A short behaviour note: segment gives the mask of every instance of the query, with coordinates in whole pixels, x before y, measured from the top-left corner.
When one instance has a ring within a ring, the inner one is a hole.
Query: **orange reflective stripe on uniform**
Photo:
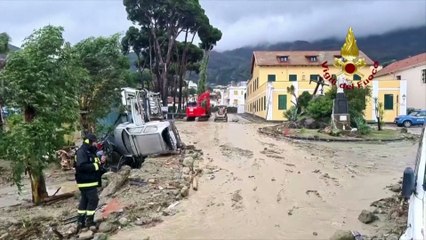
[[[95,211],[94,210],[92,211],[87,210],[86,213],[86,215],[90,216],[95,214]]]
[[[80,188],[91,187],[98,186],[98,182],[94,182],[90,183],[84,183],[78,184],[76,185]]]
[[[98,171],[99,169],[99,164],[95,162],[96,163],[93,163],[95,167],[95,171]]]

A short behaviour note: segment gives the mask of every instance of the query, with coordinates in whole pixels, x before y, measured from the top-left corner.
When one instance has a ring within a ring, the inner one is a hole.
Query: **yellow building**
[[[293,85],[298,96],[307,90],[312,95],[317,84],[309,80],[317,80],[319,76],[324,78],[325,70],[324,65],[329,68],[327,72],[332,75],[336,74],[341,70],[333,66],[335,56],[340,57],[340,51],[255,51],[252,56],[251,71],[251,77],[248,81],[246,99],[245,112],[252,114],[270,121],[277,121],[286,120],[283,113],[293,105],[294,98],[287,91],[287,87]],[[373,98],[377,97],[380,102],[384,102],[385,109],[384,122],[392,122],[396,116],[405,111],[399,107],[399,99],[406,94],[405,81],[387,80],[380,80],[374,79],[367,82],[368,77],[382,68],[379,66],[374,66],[374,62],[360,50],[359,57],[365,59],[366,65],[358,71],[364,76],[355,74],[352,79],[355,86],[358,84],[366,84],[372,88],[372,97],[367,100],[367,105],[364,113],[367,121],[376,121],[374,102]],[[327,80],[324,81],[330,86],[324,86],[324,93],[333,85]],[[319,90],[316,94],[320,94]]]

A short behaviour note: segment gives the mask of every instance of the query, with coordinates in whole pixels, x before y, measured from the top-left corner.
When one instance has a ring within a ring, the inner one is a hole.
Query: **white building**
[[[406,91],[407,95],[402,95],[402,101],[406,101],[406,107],[409,108],[422,109],[426,109],[426,52],[418,55],[401,60],[393,63],[387,66],[380,71],[376,75],[377,79],[394,80],[406,80]]]
[[[217,98],[217,105],[226,105],[225,102],[225,96],[227,93],[227,86],[218,85],[213,88],[213,92],[216,94]]]
[[[198,85],[192,81],[186,81],[188,88],[189,89],[197,89]]]
[[[246,96],[247,82],[241,82],[233,86],[228,86],[227,90],[225,91],[223,99],[223,104],[229,106],[237,107],[238,109],[238,113],[244,113],[245,99]]]

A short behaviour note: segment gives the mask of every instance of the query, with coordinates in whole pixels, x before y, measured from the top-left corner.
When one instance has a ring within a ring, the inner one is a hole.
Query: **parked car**
[[[417,154],[415,168],[407,167],[404,172],[402,187],[402,195],[407,202],[409,207],[408,212],[407,225],[403,234],[400,238],[400,240],[422,240],[426,239],[424,232],[426,228],[426,223],[425,219],[426,213],[426,179],[425,175],[426,171],[426,126],[424,126],[422,132],[421,138]]]
[[[418,110],[412,112],[408,115],[401,115],[395,118],[394,123],[396,123],[400,128],[401,126],[408,127],[416,125],[423,125],[426,121],[426,110]]]

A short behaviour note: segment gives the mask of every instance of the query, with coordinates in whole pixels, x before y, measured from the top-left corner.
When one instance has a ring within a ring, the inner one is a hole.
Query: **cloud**
[[[346,34],[348,27],[352,25],[356,37],[382,33],[401,28],[426,25],[426,0],[411,0],[401,1],[393,0],[359,1],[337,0],[333,1],[259,0],[200,0],[201,4],[209,18],[211,23],[222,31],[223,37],[215,49],[220,50],[227,50],[249,45],[255,45],[261,43],[272,43],[299,40],[311,41],[331,37],[343,38]],[[6,31],[11,37],[14,45],[20,46],[24,38],[31,34],[33,30],[49,24],[63,26],[65,30],[64,37],[73,44],[91,36],[107,36],[117,33],[124,33],[132,23],[128,21],[126,12],[121,0],[4,0],[0,0],[0,32]]]
[[[64,37],[72,43],[76,43],[86,38],[93,36],[108,36],[117,33],[124,33],[131,24],[127,19],[126,11],[121,1],[78,1],[65,0],[45,1],[41,0],[25,1],[4,1],[0,0],[0,32],[6,31],[12,38],[12,44],[20,46],[25,37],[29,36],[34,30],[49,24],[59,26],[63,26],[65,30]]]
[[[265,1],[266,5],[261,5],[257,2],[248,1],[244,4],[240,1],[233,1],[225,8],[213,4],[221,1],[209,1],[205,0],[206,11],[210,18],[212,23],[222,30],[223,36],[216,49],[225,50],[247,45],[255,45],[259,43],[271,43],[301,40],[311,41],[331,37],[343,38],[346,34],[348,28],[352,25],[356,37],[378,34],[401,28],[426,25],[426,1],[304,1]],[[219,9],[224,9],[223,13]],[[234,9],[233,13],[230,9]]]

